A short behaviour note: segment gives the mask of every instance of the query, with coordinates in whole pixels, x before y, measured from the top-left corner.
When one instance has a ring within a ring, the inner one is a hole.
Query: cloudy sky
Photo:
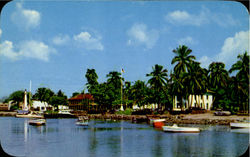
[[[6,5],[1,11],[0,34],[0,97],[7,96],[14,91],[19,90],[29,89],[29,82],[32,81],[32,94],[38,87],[47,87],[56,92],[60,89],[69,96],[74,92],[84,90],[86,81],[85,75],[87,68],[94,68],[99,76],[98,82],[102,82],[106,81],[106,74],[111,71],[119,71],[123,68],[125,72],[123,75],[126,81],[147,80],[146,74],[151,72],[152,68],[155,64],[163,65],[168,71],[172,70],[174,65],[171,65],[171,61],[174,56],[172,50],[176,48],[180,45],[184,44],[193,50],[192,54],[196,56],[196,60],[200,62],[202,66],[207,68],[210,63],[214,61],[224,61],[228,70],[237,60],[237,55],[249,49],[249,15],[246,8],[241,3],[226,1],[186,2],[148,1],[144,2],[140,1],[135,2],[123,1],[102,1],[94,2],[84,1],[80,2],[66,1],[62,2],[50,1],[43,2],[39,1],[16,1],[14,0]]]

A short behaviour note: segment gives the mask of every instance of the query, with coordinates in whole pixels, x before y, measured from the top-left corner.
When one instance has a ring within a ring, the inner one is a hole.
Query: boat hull
[[[43,119],[39,119],[37,120],[30,120],[29,123],[30,125],[37,126],[45,125],[46,123],[47,122]]]
[[[230,127],[233,129],[237,129],[246,128],[250,128],[250,123],[230,123]]]
[[[41,115],[37,115],[29,114],[25,115],[27,114],[16,114],[16,117],[19,118],[45,118]]]
[[[162,128],[162,126],[164,126],[165,119],[150,119],[150,123],[153,124],[154,127],[157,128]]]
[[[76,125],[81,126],[88,126],[88,122],[82,122],[78,121],[77,123],[76,121]]]
[[[164,132],[180,133],[199,133],[200,131],[200,129],[198,128],[184,127],[169,126],[164,126],[162,127]]]

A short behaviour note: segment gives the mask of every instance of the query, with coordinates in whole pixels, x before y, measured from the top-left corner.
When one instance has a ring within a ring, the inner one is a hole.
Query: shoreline
[[[166,119],[166,123],[169,124],[174,124],[172,123],[179,124],[191,124],[212,125],[230,125],[230,122],[238,122],[250,120],[249,116],[240,116],[236,115],[224,116],[214,116],[213,112],[211,110],[210,112],[198,114],[185,114],[173,115],[169,114],[157,115],[130,115],[110,114],[104,114],[106,115],[98,114],[87,114],[83,115],[86,116],[90,119],[94,119],[113,120],[127,120],[133,122],[139,123],[144,122],[149,122],[150,117],[151,118],[161,118]],[[11,116],[15,117],[16,113],[17,112],[10,112],[0,111],[0,116],[2,117],[6,117]]]

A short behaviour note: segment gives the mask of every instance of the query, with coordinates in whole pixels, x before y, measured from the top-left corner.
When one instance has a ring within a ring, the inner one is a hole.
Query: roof
[[[79,94],[67,100],[81,100],[85,99],[94,100],[93,96],[90,94]]]

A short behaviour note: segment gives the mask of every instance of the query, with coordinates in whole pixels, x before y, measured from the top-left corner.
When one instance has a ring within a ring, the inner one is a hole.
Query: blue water
[[[147,124],[136,124],[125,121],[111,121],[91,120],[88,127],[80,126],[76,126],[75,123],[76,119],[47,119],[47,124],[44,126],[34,126],[28,125],[28,119],[23,118],[5,117],[0,117],[0,138],[3,149],[8,153],[15,156],[40,157],[101,157],[161,157],[165,156],[182,157],[192,156],[195,157],[218,156],[233,157],[238,156],[245,152],[249,143],[249,133],[233,132],[226,126],[210,126],[200,125],[203,131],[198,134],[168,133],[158,130]]]

